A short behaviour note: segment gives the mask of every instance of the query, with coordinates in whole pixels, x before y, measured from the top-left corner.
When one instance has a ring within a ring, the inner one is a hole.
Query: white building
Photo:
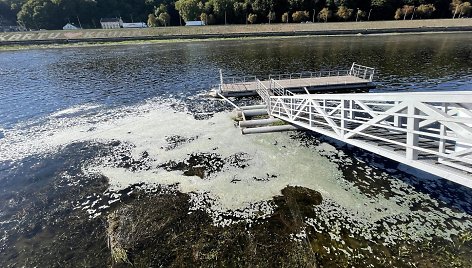
[[[80,29],[80,28],[70,23],[67,23],[64,27],[63,25],[63,30],[75,30]]]
[[[123,22],[121,18],[102,18],[100,21],[101,25],[103,29],[113,29],[122,28],[123,26]]]
[[[204,21],[187,21],[186,24],[186,26],[201,26],[205,25]]]
[[[146,23],[142,22],[137,22],[135,23],[123,23],[123,28],[145,28],[147,27]]]

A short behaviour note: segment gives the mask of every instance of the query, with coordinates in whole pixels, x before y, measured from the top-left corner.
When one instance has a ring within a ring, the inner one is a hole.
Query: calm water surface
[[[114,106],[127,105],[158,96],[174,96],[186,98],[205,91],[218,82],[218,69],[222,68],[225,75],[263,75],[311,70],[348,69],[353,62],[377,68],[378,90],[466,90],[471,88],[472,67],[470,63],[472,56],[471,34],[444,34],[432,36],[338,37],[325,37],[280,39],[181,43],[173,44],[140,45],[31,50],[10,52],[0,52],[0,124],[7,127],[19,121],[46,114],[78,104],[93,103]]]
[[[407,169],[392,162],[319,136],[305,133],[268,135],[251,140],[256,148],[241,152],[230,150],[234,137],[217,127],[227,121],[196,116],[229,109],[223,102],[210,101],[198,96],[217,84],[219,68],[227,75],[256,75],[349,68],[353,62],[376,68],[377,91],[472,90],[472,34],[458,34],[351,37],[312,37],[254,40],[240,40],[8,51],[0,51],[0,165],[0,266],[61,267],[74,263],[80,266],[104,266],[118,263],[151,266],[189,265],[206,266],[216,263],[210,258],[216,256],[221,265],[232,266],[236,256],[249,267],[273,258],[275,263],[293,267],[316,262],[326,267],[355,266],[471,267],[472,232],[466,230],[472,225],[472,192],[468,189],[428,175],[401,171]],[[97,158],[102,165],[138,172],[154,171],[152,163],[159,163],[158,172],[182,170],[210,181],[233,169],[237,170],[231,184],[248,178],[235,178],[240,173],[259,183],[267,182],[267,190],[273,189],[270,183],[300,163],[288,153],[287,162],[271,171],[260,170],[250,175],[251,165],[264,167],[265,160],[250,158],[279,156],[288,146],[293,146],[299,155],[307,158],[301,177],[321,174],[332,179],[307,184],[322,192],[323,202],[320,206],[315,194],[297,189],[283,191],[285,198],[267,201],[279,209],[269,210],[268,218],[256,218],[253,225],[245,223],[240,209],[218,218],[234,222],[232,226],[212,227],[217,209],[193,214],[181,208],[199,203],[196,196],[178,194],[167,196],[172,189],[149,190],[140,182],[115,192],[110,191],[106,176],[86,173],[82,167],[93,165]],[[135,122],[148,123],[135,108],[157,100],[160,104],[169,100],[173,109],[192,113],[197,121],[178,113],[174,124],[156,127],[155,138],[146,136],[146,129],[125,129],[134,122],[115,124],[113,119],[136,113]],[[102,136],[107,142],[77,141],[67,136],[71,133],[94,133],[97,137],[108,130],[111,134]],[[151,234],[133,236],[119,223],[143,225]],[[139,136],[157,143],[163,139],[169,144],[153,155],[153,147],[140,144]],[[243,241],[256,241],[258,257],[250,255],[254,251]],[[229,148],[219,148],[207,141],[225,140]],[[116,248],[124,250],[130,259],[116,259]],[[179,152],[180,147],[195,144],[192,151]],[[310,162],[315,156],[318,162],[330,161],[325,167]],[[198,239],[203,232],[208,236],[209,245]],[[159,157],[165,158],[171,150],[170,161],[161,164]],[[51,153],[46,148],[58,144],[63,146]],[[208,128],[210,133],[198,130],[201,124],[208,124]],[[88,127],[75,131],[68,129],[81,124]],[[138,132],[138,139],[126,138]],[[358,216],[364,209],[369,216]],[[174,131],[186,134],[169,136]],[[170,235],[155,237],[156,233]],[[197,134],[190,133],[193,126]]]

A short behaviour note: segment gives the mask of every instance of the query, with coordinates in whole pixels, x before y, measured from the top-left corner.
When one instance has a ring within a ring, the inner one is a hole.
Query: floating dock
[[[320,75],[315,77],[311,72],[309,78],[301,74],[287,78],[282,76],[272,77],[268,80],[262,81],[254,77],[255,81],[231,81],[227,83],[221,75],[221,83],[216,94],[237,108],[243,121],[239,124],[243,134],[250,134],[297,130],[313,131],[421,170],[467,187],[472,188],[472,91],[449,91],[339,94],[311,94],[310,90],[322,88],[337,91],[341,89],[371,87],[375,69],[359,65],[353,64],[348,73],[324,76]],[[249,107],[238,107],[224,96],[238,96],[253,91],[257,92],[265,104]]]
[[[220,95],[226,97],[239,97],[256,96],[258,88],[261,84],[267,88],[272,88],[276,87],[281,88],[295,94],[298,93],[329,93],[352,92],[365,92],[375,87],[373,80],[375,71],[374,68],[364,66],[354,63],[349,70],[328,71],[310,72],[311,71],[297,73],[285,74],[269,75],[267,79],[260,79],[256,76],[230,77],[224,77],[220,69],[220,83],[212,95]]]

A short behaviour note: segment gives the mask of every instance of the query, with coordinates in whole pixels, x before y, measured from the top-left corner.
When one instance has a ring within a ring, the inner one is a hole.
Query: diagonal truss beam
[[[454,131],[455,134],[464,138],[468,140],[472,141],[472,128],[464,124],[453,122],[448,121],[444,119],[453,119],[453,117],[443,111],[436,108],[435,107],[425,103],[417,102],[419,103],[415,103],[416,108],[426,114],[430,116],[435,116],[439,118],[444,118],[437,120],[442,124],[448,128]]]
[[[397,106],[394,106],[389,109],[383,114],[374,116],[373,118],[354,129],[349,131],[344,137],[346,139],[352,138],[355,135],[367,129],[373,125],[377,124],[387,119],[392,116],[393,116],[394,113],[397,113],[407,108],[408,104],[404,102],[400,102]]]

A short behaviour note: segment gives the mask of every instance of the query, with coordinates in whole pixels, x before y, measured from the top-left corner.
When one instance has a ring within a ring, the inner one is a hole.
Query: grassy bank
[[[0,33],[0,47],[19,48],[25,45],[44,45],[59,44],[92,43],[139,41],[150,41],[171,42],[175,40],[234,38],[249,38],[315,35],[341,35],[374,34],[441,32],[472,31],[472,19],[442,19],[440,20],[412,20],[390,21],[350,22],[322,23],[304,23],[241,25],[220,25],[187,27],[183,26],[136,29],[93,29],[65,31],[61,30],[51,31]]]

